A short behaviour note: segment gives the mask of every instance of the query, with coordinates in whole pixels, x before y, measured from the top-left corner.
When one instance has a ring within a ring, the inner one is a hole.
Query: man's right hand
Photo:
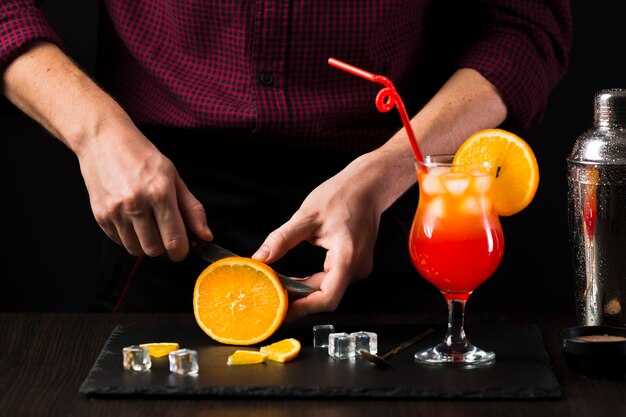
[[[202,205],[191,193],[181,178],[172,162],[161,153],[135,126],[128,118],[108,119],[100,128],[97,135],[85,141],[77,153],[81,169],[89,194],[92,210],[98,224],[111,239],[123,246],[133,255],[157,256],[167,252],[172,260],[179,261],[185,258],[190,250],[186,232],[188,230],[204,240],[211,240],[213,236],[207,225],[205,211]]]
[[[109,237],[126,248],[131,254],[157,256],[165,252],[175,261],[185,259],[189,250],[187,230],[206,240],[212,240],[212,234],[207,225],[203,206],[190,192],[178,174],[174,166],[137,128],[122,108],[55,45],[47,43],[34,43],[10,63],[3,72],[0,87],[9,100],[40,123],[53,135],[63,142],[78,156],[82,173],[89,193],[92,209],[98,223]]]

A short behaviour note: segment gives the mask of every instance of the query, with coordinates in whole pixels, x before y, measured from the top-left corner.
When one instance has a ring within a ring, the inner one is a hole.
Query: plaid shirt
[[[572,34],[570,0],[343,0],[339,1],[321,0],[228,1],[222,0],[103,0],[105,21],[98,79],[139,124],[218,129],[241,132],[280,143],[358,151],[373,149],[386,141],[401,125],[397,112],[382,114],[375,109],[374,98],[381,87],[327,65],[327,59],[331,56],[393,80],[410,113],[415,114],[457,68],[473,67],[498,88],[509,110],[509,122],[523,128],[540,120],[550,92],[566,69]],[[4,66],[27,44],[38,39],[63,44],[35,0],[0,0],[0,69]]]

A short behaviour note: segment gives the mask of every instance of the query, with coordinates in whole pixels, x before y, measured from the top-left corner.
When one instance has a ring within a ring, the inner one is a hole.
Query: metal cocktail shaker
[[[572,255],[576,284],[576,312],[578,325],[603,325],[626,326],[626,95],[626,90],[614,89],[599,91],[595,96],[595,108],[594,127],[584,133],[577,139],[571,154],[567,159],[568,169],[568,206],[569,236],[573,251]]]

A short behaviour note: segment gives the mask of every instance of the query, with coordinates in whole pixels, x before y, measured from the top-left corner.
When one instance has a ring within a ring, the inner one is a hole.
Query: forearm
[[[476,71],[468,68],[464,68],[456,72],[439,91],[413,119],[411,123],[418,139],[420,148],[424,155],[440,153],[454,153],[459,146],[472,134],[481,129],[496,127],[504,121],[507,115],[507,109],[498,92],[485,78]],[[389,142],[407,140],[404,131],[400,131]]]
[[[463,141],[473,133],[482,129],[496,127],[506,119],[507,109],[498,92],[489,82],[477,72],[471,69],[461,69],[455,73],[430,101],[412,118],[411,123],[423,155],[442,153],[454,153]],[[354,162],[366,164],[375,185],[379,210],[384,211],[416,182],[415,159],[405,130],[401,128],[385,145]]]
[[[79,153],[86,140],[96,137],[103,126],[115,119],[128,121],[128,117],[121,107],[107,94],[101,89],[56,46],[48,43],[38,43],[31,47],[15,59],[4,71],[2,80],[3,94],[19,108],[38,122],[75,152]]]

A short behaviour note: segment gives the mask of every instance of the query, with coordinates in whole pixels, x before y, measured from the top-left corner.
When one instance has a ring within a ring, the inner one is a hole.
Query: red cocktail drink
[[[504,241],[502,229],[491,199],[491,190],[496,177],[489,166],[452,166],[453,155],[427,156],[425,163],[428,169],[418,169],[418,179],[420,187],[420,198],[410,233],[409,246],[412,261],[419,273],[441,291],[448,302],[450,314],[448,333],[442,344],[415,355],[418,361],[434,364],[450,363],[479,365],[493,362],[495,355],[477,348],[467,341],[463,328],[463,316],[464,306],[469,296],[477,287],[494,273],[501,261],[504,249]]]

